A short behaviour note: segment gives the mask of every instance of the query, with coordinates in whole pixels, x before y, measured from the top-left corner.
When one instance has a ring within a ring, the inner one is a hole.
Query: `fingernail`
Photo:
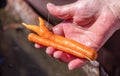
[[[70,62],[68,65],[68,69],[71,70],[75,69],[75,67],[73,67],[73,66]]]
[[[51,3],[49,3],[48,2],[47,7],[54,8],[55,8],[55,5]]]
[[[62,58],[60,57],[64,54],[63,53],[62,51],[57,51],[55,52],[54,52],[53,56],[57,59]]]
[[[85,61],[82,59],[77,58],[69,62],[68,67],[69,70],[71,70],[81,67],[85,64]]]
[[[34,44],[35,49],[36,48],[40,48],[40,45],[38,44]]]

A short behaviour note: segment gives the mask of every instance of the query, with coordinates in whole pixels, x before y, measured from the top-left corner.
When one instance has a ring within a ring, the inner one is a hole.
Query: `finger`
[[[41,45],[40,45],[36,43],[34,45],[35,48],[43,48],[45,46]]]
[[[77,58],[69,62],[68,66],[69,70],[72,70],[83,66],[86,62],[86,60]]]
[[[46,49],[46,53],[50,55],[54,55],[53,54],[55,51],[56,50],[52,47],[47,47]]]
[[[62,29],[63,24],[61,23],[57,25],[52,28],[53,33],[55,34],[64,36],[63,27]]]
[[[69,54],[65,53],[61,51],[55,51],[53,55],[54,57],[64,62],[68,62],[67,63],[74,59],[75,59],[75,57]]]
[[[63,54],[63,52],[61,51],[55,51],[53,55],[54,58],[59,59]]]
[[[72,5],[71,4],[62,6],[55,6],[54,4],[50,3],[48,3],[47,6],[48,11],[53,15],[59,17],[57,18],[65,19],[72,18],[73,14],[72,9],[71,10]]]

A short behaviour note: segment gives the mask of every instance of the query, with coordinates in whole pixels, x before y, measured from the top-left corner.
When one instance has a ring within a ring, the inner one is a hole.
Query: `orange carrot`
[[[38,26],[23,24],[24,26],[30,30],[31,30],[37,33],[39,35],[32,34],[32,37],[31,34],[29,35],[28,39],[33,42],[41,44],[45,46],[53,46],[55,48],[68,53],[81,58],[85,58],[89,60],[95,60],[97,57],[97,51],[96,51],[81,44],[73,40],[57,35],[55,35],[46,28],[44,22],[40,17],[39,19],[40,23],[38,28]]]
[[[50,40],[43,37],[41,37],[33,33],[30,33],[28,36],[28,40],[32,42],[33,42],[46,46],[51,46],[57,49],[62,51],[76,56],[81,58],[85,58],[86,57],[79,52],[77,52],[67,47],[63,47],[65,46],[59,44],[55,42]],[[88,57],[87,59],[89,59]]]

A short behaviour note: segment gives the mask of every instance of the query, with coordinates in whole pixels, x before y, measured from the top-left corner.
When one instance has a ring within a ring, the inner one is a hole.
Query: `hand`
[[[56,6],[52,4],[49,3],[47,6],[48,9],[51,14],[65,20],[61,23],[57,25],[53,28],[53,33],[56,34],[64,36],[67,38],[69,38],[81,43],[87,46],[96,50],[100,50],[99,49],[114,32],[119,28],[118,23],[119,25],[119,20],[113,13],[109,7],[110,6],[105,5],[105,3],[100,0],[92,1],[94,0],[80,0],[72,4],[61,6]],[[71,70],[80,67],[86,63],[86,60],[72,56],[59,50],[53,48],[53,47],[49,47],[46,49],[46,53],[53,56],[54,57],[68,63],[68,68]],[[40,45],[36,44],[35,46],[36,48],[40,48]]]

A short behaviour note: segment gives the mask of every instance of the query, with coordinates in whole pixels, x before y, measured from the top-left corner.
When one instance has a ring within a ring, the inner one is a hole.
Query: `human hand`
[[[107,6],[104,2],[97,0],[96,1],[90,0],[80,0],[76,2],[75,3],[63,6],[57,6],[50,4],[47,5],[47,7],[49,11],[51,14],[56,16],[62,19],[65,19],[65,21],[57,25],[53,28],[53,33],[59,35],[66,36],[64,37],[69,38],[81,43],[87,46],[96,50],[100,50],[99,49],[113,33],[119,28],[118,23],[119,25],[119,18],[118,18],[114,15],[112,10],[110,9],[108,5]],[[46,49],[46,53],[53,56],[54,57],[68,63],[68,68],[71,70],[79,67],[85,64],[86,62],[86,60],[79,58],[77,58],[66,53],[62,52],[59,50],[55,49],[51,47],[49,47]],[[40,45],[36,44],[35,46],[36,48],[40,48]]]

